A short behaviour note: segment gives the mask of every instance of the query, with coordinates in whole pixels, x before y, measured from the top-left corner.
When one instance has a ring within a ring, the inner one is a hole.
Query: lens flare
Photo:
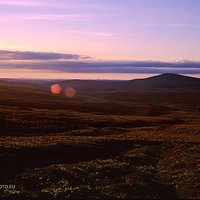
[[[74,97],[76,93],[75,89],[71,87],[67,87],[64,92],[65,96],[69,98],[73,98]]]
[[[62,90],[62,88],[59,84],[55,84],[51,86],[51,93],[54,94],[60,94]]]

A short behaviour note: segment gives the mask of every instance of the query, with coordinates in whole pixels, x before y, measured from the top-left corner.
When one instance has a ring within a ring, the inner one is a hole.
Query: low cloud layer
[[[81,55],[75,54],[66,54],[50,52],[41,52],[23,51],[10,51],[0,50],[0,61],[9,61],[13,60],[14,61],[19,60],[28,61],[32,60],[32,61],[36,60],[40,61],[55,60],[62,60],[60,59],[67,60],[76,60],[90,58]]]
[[[0,69],[12,69],[14,73],[19,69],[43,70],[47,70],[48,72],[57,73],[142,73],[146,74],[148,73],[153,74],[168,73],[191,74],[200,74],[200,62],[189,61],[171,62],[149,61],[138,61],[122,62],[118,61],[112,62],[106,61],[108,62],[89,61],[90,57],[74,54],[68,54],[52,53],[44,52],[6,51],[0,50]]]

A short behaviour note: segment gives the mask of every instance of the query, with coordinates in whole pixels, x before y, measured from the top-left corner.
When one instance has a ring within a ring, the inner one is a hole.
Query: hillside
[[[83,90],[97,90],[97,89],[101,91],[126,91],[142,89],[157,88],[180,89],[184,89],[199,88],[200,90],[200,79],[182,75],[166,73],[167,74],[163,74],[143,79],[137,79],[126,81],[111,81],[89,80],[66,80],[58,82],[57,83],[61,85],[63,87],[72,87],[78,90],[78,91]]]
[[[15,190],[0,190],[0,198],[9,197],[14,199],[40,197],[45,199],[58,198],[86,198],[90,199],[97,198],[114,199],[118,198],[137,199],[178,199],[198,199],[200,195],[200,178],[199,174],[200,170],[199,162],[200,158],[200,100],[199,79],[169,74],[166,74],[145,79],[126,81],[112,81],[78,80],[37,82],[30,80],[0,80],[0,179],[5,184],[11,184],[16,186]],[[62,93],[51,93],[51,88],[53,84],[59,84],[62,88]],[[67,87],[74,87],[75,95],[71,97],[64,94]]]
[[[80,106],[82,111],[87,112],[98,110],[98,112],[102,112],[106,110],[111,110],[107,107],[104,106],[110,103],[117,102],[118,108],[114,113],[121,113],[120,109],[130,113],[135,113],[130,108],[129,102],[134,105],[142,102],[144,104],[151,104],[155,106],[162,101],[162,105],[169,104],[175,105],[179,104],[183,104],[188,107],[194,108],[200,100],[200,79],[174,74],[161,74],[163,75],[154,76],[149,78],[124,81],[87,80],[77,80],[47,81],[38,83],[31,80],[0,80],[0,84],[1,104],[4,105],[10,103],[11,106],[14,100],[16,104],[23,106],[29,104],[42,107],[50,107],[65,108],[66,106],[70,109],[80,111]],[[58,83],[62,89],[62,91],[59,95],[51,94],[51,86]],[[65,92],[67,88],[72,88],[75,92],[75,96],[71,98],[66,97]],[[127,102],[127,104],[119,105],[122,103]],[[95,105],[98,101],[98,107]],[[114,112],[113,108],[111,112]]]
[[[179,75],[178,74],[166,73],[167,74],[163,74],[156,76],[150,77],[145,79],[135,80],[128,81],[128,84],[130,84],[130,86],[144,87],[149,88],[200,88],[200,79],[187,76]]]

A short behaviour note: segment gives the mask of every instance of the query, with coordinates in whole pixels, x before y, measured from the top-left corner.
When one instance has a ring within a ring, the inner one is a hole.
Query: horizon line
[[[141,79],[145,79],[158,76],[169,74],[174,75],[186,76],[187,77],[196,78],[200,79],[200,74],[187,74],[171,73],[161,73],[157,74],[145,74],[150,76],[141,77],[130,79],[114,79],[98,78],[70,78],[72,79],[66,78],[36,78],[32,77],[34,78],[24,78],[20,77],[12,78],[7,77],[9,78],[3,77],[2,79],[0,76],[0,80],[18,80],[23,81],[23,80],[25,81],[27,80],[38,81],[36,80],[41,81],[52,81],[57,80],[61,81],[62,79],[62,81],[69,80],[83,80],[90,81],[88,80],[99,81],[127,81]]]

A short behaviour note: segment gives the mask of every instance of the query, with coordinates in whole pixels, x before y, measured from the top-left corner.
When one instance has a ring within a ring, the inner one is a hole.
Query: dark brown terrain
[[[200,79],[173,74],[164,74],[159,76],[139,80],[123,81],[95,81],[73,80],[56,82],[64,89],[71,88],[75,91],[75,97],[70,97],[62,94],[52,94],[50,88],[55,82],[37,82],[12,80],[0,80],[0,184],[13,184],[17,187],[13,190],[0,190],[0,197],[10,197],[17,198],[21,197],[62,198],[158,198],[187,198],[200,199]]]

